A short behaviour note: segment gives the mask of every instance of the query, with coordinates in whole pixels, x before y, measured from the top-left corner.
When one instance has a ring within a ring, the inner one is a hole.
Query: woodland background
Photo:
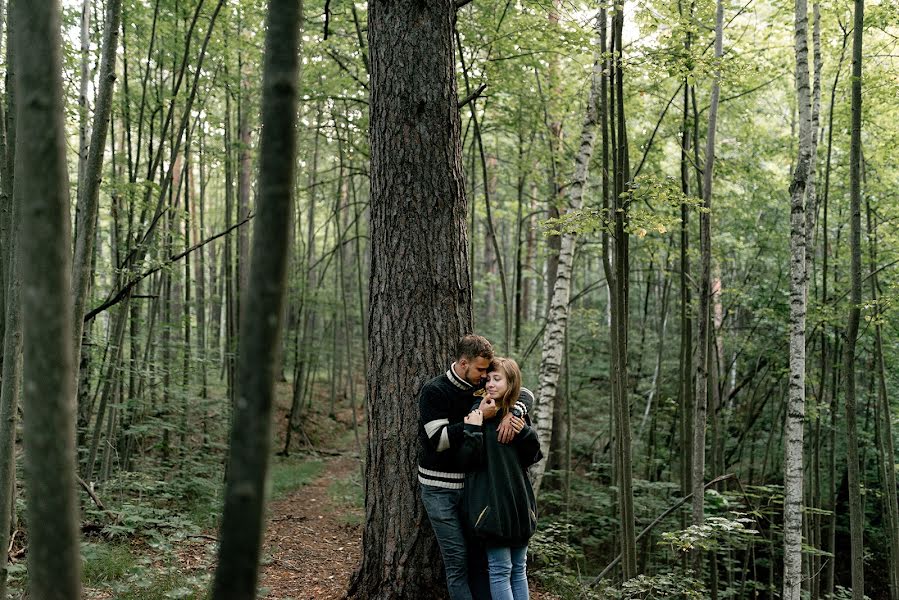
[[[279,380],[272,447],[256,473],[272,462],[273,486],[299,487],[316,456],[347,452],[359,461],[337,493],[366,514],[357,524],[366,556],[349,590],[361,597],[408,597],[441,587],[435,547],[389,526],[403,516],[378,513],[384,485],[415,505],[412,463],[395,470],[379,449],[399,460],[414,445],[413,400],[417,385],[448,367],[454,326],[475,330],[522,365],[526,385],[539,393],[534,418],[549,455],[536,476],[542,515],[530,552],[530,576],[546,591],[564,598],[860,598],[899,599],[899,514],[896,497],[899,361],[898,264],[899,174],[899,4],[863,2],[758,0],[597,3],[561,0],[403,2],[382,13],[363,3],[308,0],[302,4],[297,120],[269,121],[296,134],[284,301],[274,372]],[[0,423],[0,524],[8,557],[0,594],[18,594],[36,581],[37,520],[28,523],[26,492],[77,482],[80,511],[68,555],[85,590],[114,597],[202,597],[212,571],[178,575],[176,548],[192,535],[216,539],[223,508],[230,430],[268,437],[269,428],[235,414],[241,317],[249,304],[251,245],[268,234],[250,229],[259,215],[264,53],[266,6],[257,0],[86,0],[62,5],[60,71],[67,226],[62,254],[74,259],[72,292],[56,300],[73,306],[76,388],[74,429],[45,427],[48,444],[74,436],[74,464],[26,481],[29,404],[18,399],[30,383],[56,372],[51,359],[36,376],[22,353],[21,314],[55,294],[20,294],[19,279],[40,268],[26,261],[44,253],[16,242],[30,196],[19,198],[16,153],[45,128],[17,125],[14,35],[32,23],[21,0],[2,7],[3,110],[0,143],[3,369]],[[427,134],[426,88],[454,93],[447,144]],[[420,160],[450,174],[452,228],[423,199],[443,184],[402,162]],[[399,47],[426,48],[430,33],[451,62],[445,72],[421,73]],[[409,25],[413,39],[378,37],[379,26],[411,19],[419,10],[428,17]],[[439,296],[448,274],[458,272],[462,299]],[[386,341],[386,316],[417,334]],[[381,233],[408,238],[422,253],[380,242]],[[52,164],[35,163],[29,180],[54,179]],[[406,570],[383,552],[385,544],[412,557]],[[401,108],[370,110],[381,90]],[[422,129],[390,129],[397,113]],[[442,333],[440,313],[463,315]],[[398,134],[416,141],[405,154]],[[254,573],[258,556],[242,559]]]

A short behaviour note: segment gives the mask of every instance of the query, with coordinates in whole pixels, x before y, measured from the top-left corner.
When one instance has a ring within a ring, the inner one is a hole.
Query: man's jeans
[[[449,489],[433,486],[421,485],[421,497],[439,544],[445,568],[448,589],[451,600],[472,600],[472,595],[468,584],[467,563],[467,551],[461,516],[462,489]]]

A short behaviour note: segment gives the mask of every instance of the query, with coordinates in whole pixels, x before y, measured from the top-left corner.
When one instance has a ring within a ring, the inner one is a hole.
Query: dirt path
[[[360,510],[351,507],[335,505],[329,490],[334,482],[344,480],[358,467],[358,460],[350,457],[326,458],[322,475],[309,484],[270,504],[268,525],[264,544],[263,567],[259,583],[268,593],[261,597],[280,600],[328,600],[341,598],[347,589],[350,575],[360,562],[362,530]]]

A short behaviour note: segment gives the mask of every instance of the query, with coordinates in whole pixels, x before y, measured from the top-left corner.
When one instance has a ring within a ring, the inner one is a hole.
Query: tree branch
[[[164,263],[150,269],[138,275],[128,282],[107,300],[84,315],[84,322],[88,322],[98,314],[115,305],[124,299],[130,290],[143,280],[155,273],[213,241],[228,234],[234,230],[250,221],[254,217],[254,213],[249,213],[244,219],[227,229],[204,240],[187,249],[180,253],[170,256]]]
[[[101,510],[106,510],[103,504],[97,496],[94,491],[91,487],[86,481],[76,474],[76,478],[79,485],[83,488],[93,501],[97,507]]]
[[[479,97],[484,90],[486,89],[487,85],[486,83],[482,83],[481,85],[470,94],[463,100],[458,103],[458,108],[461,109],[462,108]]]

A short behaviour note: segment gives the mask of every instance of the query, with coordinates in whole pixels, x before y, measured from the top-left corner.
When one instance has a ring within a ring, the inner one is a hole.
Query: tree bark
[[[446,361],[460,336],[469,332],[472,320],[466,225],[467,207],[464,191],[453,33],[456,3],[451,0],[370,0],[368,32],[371,75],[371,202],[370,207],[371,267],[369,283],[369,347],[367,373],[367,409],[369,428],[365,484],[366,508],[362,563],[351,584],[349,595],[361,598],[442,598],[446,592],[437,546],[420,499],[416,480],[418,420],[413,402],[422,383],[447,369]]]
[[[251,267],[239,344],[242,350],[238,362],[237,386],[228,462],[229,467],[220,537],[219,557],[213,584],[213,599],[255,597],[260,552],[264,527],[264,493],[271,439],[271,416],[274,392],[276,354],[280,339],[293,204],[300,41],[299,32],[303,6],[295,0],[270,0],[268,4],[263,79],[258,208],[255,224]]]
[[[711,321],[711,214],[711,208],[716,126],[720,88],[720,73],[716,70],[713,81],[710,104],[702,193],[704,210],[700,215],[700,262],[699,299],[694,416],[692,454],[692,523],[700,526],[704,520],[704,492],[706,420],[710,361]],[[723,53],[723,3],[719,0],[716,4],[715,57],[720,60]]]
[[[71,336],[74,364],[79,366],[80,360],[84,321],[80,316],[84,314],[89,293],[96,234],[96,228],[99,203],[99,191],[111,113],[113,85],[116,78],[115,67],[121,18],[121,0],[111,0],[108,4],[104,29],[100,84],[89,148],[82,173],[79,178],[83,186],[78,188],[78,199],[76,211],[76,233],[74,257],[72,263],[72,301],[74,318]],[[86,423],[90,417],[84,406],[78,406],[80,419]],[[76,369],[76,382],[78,374]]]
[[[862,298],[861,287],[861,220],[860,215],[861,193],[861,159],[862,57],[864,0],[854,0],[853,48],[851,94],[850,187],[850,303],[846,332],[846,343],[844,349],[845,413],[847,435],[850,525],[850,545],[853,600],[864,600],[864,544],[863,540],[864,520],[861,491],[858,432],[856,421],[856,345],[858,334]]]
[[[3,341],[2,384],[0,388],[0,548],[8,548],[16,486],[15,471],[16,461],[15,444],[18,404],[21,380],[21,364],[20,357],[22,344],[20,310],[20,295],[19,272],[17,254],[20,208],[13,202],[11,225],[7,243],[9,256],[4,258],[8,267],[5,273],[7,286],[5,306],[6,314]],[[6,598],[7,568],[7,557],[5,553],[0,560],[0,599]]]
[[[811,202],[812,198],[806,198],[806,190],[811,168],[814,132],[812,126],[808,54],[808,13],[806,0],[795,0],[794,38],[796,67],[795,76],[799,125],[798,157],[790,186],[790,253],[790,330],[789,353],[790,373],[785,427],[784,462],[784,560],[783,599],[788,600],[800,600],[803,576],[802,570],[803,491],[806,343],[805,331],[807,294],[806,201]]]
[[[13,9],[16,26],[14,32],[18,125],[22,133],[17,142],[15,194],[29,202],[21,204],[22,323],[24,342],[23,382],[25,463],[29,533],[28,565],[30,596],[48,600],[80,597],[78,509],[75,485],[75,423],[74,416],[75,368],[72,339],[70,215],[63,100],[59,2],[16,2]]]

